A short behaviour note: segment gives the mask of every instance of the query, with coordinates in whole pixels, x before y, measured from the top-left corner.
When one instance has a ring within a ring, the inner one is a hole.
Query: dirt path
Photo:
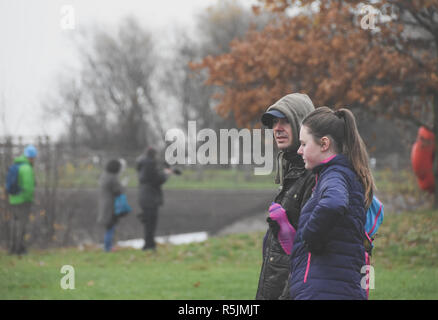
[[[157,236],[164,236],[176,234],[204,231],[211,235],[259,230],[262,224],[251,220],[260,221],[273,198],[275,194],[275,189],[271,190],[164,190],[164,205],[160,208],[158,221]],[[89,243],[102,242],[103,232],[103,227],[96,223],[97,207],[97,189],[89,189],[85,190],[63,190],[59,192],[59,214],[56,218],[58,224],[69,225],[68,240],[63,245],[77,245],[81,243]],[[127,189],[127,195],[128,201],[134,211],[121,220],[116,230],[116,236],[118,240],[134,239],[143,237],[143,226],[136,216],[140,211],[137,201],[138,197],[137,189]]]

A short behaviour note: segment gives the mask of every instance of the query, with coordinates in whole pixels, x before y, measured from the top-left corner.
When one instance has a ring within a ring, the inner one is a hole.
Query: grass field
[[[40,251],[31,249],[28,255],[20,257],[10,256],[0,251],[0,299],[186,299],[190,300],[217,299],[253,299],[256,291],[261,262],[261,245],[263,233],[257,232],[210,238],[206,242],[177,246],[161,244],[156,252],[147,252],[131,249],[123,249],[110,253],[105,253],[97,248],[69,248]],[[370,299],[438,299],[438,211],[421,211],[395,215],[387,214],[375,242],[376,246],[373,258],[375,277],[375,287],[370,294]],[[74,268],[75,290],[61,288],[60,281],[66,274],[60,272],[62,265],[70,265]]]
[[[275,172],[273,172],[269,175],[254,175],[253,169],[241,170],[218,168],[205,169],[201,171],[197,171],[190,167],[182,167],[183,175],[172,175],[163,187],[166,189],[260,189],[272,189]],[[98,182],[101,170],[93,166],[82,166],[75,168],[71,164],[67,164],[59,168],[58,173],[58,187],[65,188],[94,188],[98,187]],[[122,174],[120,178],[128,178],[128,187],[138,187],[138,177],[135,168],[127,168]],[[46,186],[46,173],[42,171],[37,171],[36,176],[39,186]]]
[[[276,186],[273,183],[275,175],[275,169],[270,175],[254,175],[253,169],[239,170],[235,169],[213,168],[208,168],[201,171],[196,171],[192,166],[181,167],[183,174],[179,176],[173,175],[164,185],[164,189],[271,189]],[[405,170],[394,171],[389,169],[381,169],[373,172],[376,184],[380,192],[396,194],[404,193],[415,196],[422,191],[418,188],[415,177],[412,171],[407,169]],[[76,168],[68,163],[59,168],[58,176],[59,178],[58,187],[65,188],[97,188],[99,177],[101,173],[100,169],[93,166],[81,166]],[[134,168],[127,168],[121,176],[121,180],[128,178],[128,187],[134,188],[138,186],[138,180],[137,173]],[[39,187],[46,185],[46,177],[45,173],[37,170],[36,175]]]

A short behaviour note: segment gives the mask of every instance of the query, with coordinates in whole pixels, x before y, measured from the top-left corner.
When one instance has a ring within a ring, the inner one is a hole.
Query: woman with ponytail
[[[372,174],[369,168],[367,151],[357,129],[354,116],[350,110],[343,108],[335,112],[327,107],[321,107],[312,112],[303,120],[300,132],[300,147],[297,153],[303,156],[306,170],[312,170],[316,177],[316,183],[312,195],[302,209],[291,257],[291,274],[289,281],[290,295],[292,299],[367,299],[366,288],[362,288],[361,281],[365,275],[360,272],[365,264],[364,229],[366,210],[372,201],[374,185]]]

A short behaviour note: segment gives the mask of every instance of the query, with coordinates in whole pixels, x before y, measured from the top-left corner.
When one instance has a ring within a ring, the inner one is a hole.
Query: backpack
[[[365,230],[365,235],[366,237],[364,245],[367,252],[371,257],[372,250],[374,246],[373,243],[374,239],[373,237],[376,233],[383,221],[384,215],[384,209],[383,205],[376,196],[374,196],[371,204],[367,211],[366,215]]]
[[[123,216],[127,214],[132,210],[127,201],[127,198],[125,194],[121,194],[115,198],[114,203],[114,211],[116,216]]]
[[[21,189],[19,185],[19,169],[20,165],[19,163],[15,163],[9,167],[6,178],[6,190],[8,194],[15,195],[20,193]]]
[[[371,265],[370,256],[372,255],[373,243],[374,239],[373,237],[376,233],[383,221],[384,215],[383,204],[379,201],[377,197],[373,196],[372,202],[366,213],[365,234],[364,247],[365,245],[365,266],[363,267],[366,275],[365,281],[366,281],[363,287],[366,291],[367,299],[369,298],[369,289],[375,287],[370,287],[370,275]]]

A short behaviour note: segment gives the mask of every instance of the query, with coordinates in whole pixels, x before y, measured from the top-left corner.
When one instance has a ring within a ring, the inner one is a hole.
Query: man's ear
[[[320,142],[321,147],[321,151],[325,151],[329,150],[329,149],[331,145],[331,140],[326,136],[325,136],[321,138],[321,144]]]

